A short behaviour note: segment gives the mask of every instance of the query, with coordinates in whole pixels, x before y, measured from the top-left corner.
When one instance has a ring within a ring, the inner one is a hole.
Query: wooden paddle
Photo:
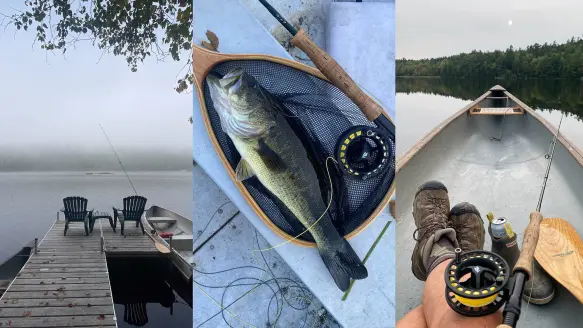
[[[167,254],[171,252],[167,247],[156,240],[154,238],[150,233],[146,233],[155,244],[156,249],[160,252],[164,254]]]
[[[583,242],[574,228],[565,220],[558,218],[548,218],[541,221],[538,243],[534,255],[536,259],[546,272],[573,294],[583,304]]]

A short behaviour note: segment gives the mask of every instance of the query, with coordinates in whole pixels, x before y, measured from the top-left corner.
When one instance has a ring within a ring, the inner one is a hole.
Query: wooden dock
[[[166,256],[157,251],[151,239],[132,223],[125,224],[125,237],[120,235],[119,222],[115,234],[106,219],[95,222],[94,230],[89,236],[85,236],[83,224],[70,223],[67,236],[63,236],[64,220],[57,220],[38,246],[37,253],[32,256],[0,299],[0,327],[117,327],[107,265],[106,256]]]

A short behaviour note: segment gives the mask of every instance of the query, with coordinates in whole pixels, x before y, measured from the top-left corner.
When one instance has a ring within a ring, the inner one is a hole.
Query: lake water
[[[191,327],[193,319],[192,308],[192,285],[187,283],[176,269],[170,269],[170,263],[167,259],[113,258],[108,260],[108,267],[118,328],[145,327]],[[147,275],[136,275],[136,272],[147,272]]]
[[[397,133],[397,156],[401,155],[407,152],[416,142],[427,134],[438,124],[484,93],[493,86],[498,84],[504,87],[511,93],[539,113],[553,125],[558,126],[562,113],[565,114],[561,127],[560,133],[576,145],[579,149],[583,149],[583,82],[578,80],[520,80],[514,81],[492,80],[470,80],[427,78],[397,78],[396,90],[397,88],[396,103],[398,124]]]
[[[121,207],[123,198],[135,194],[123,172],[114,172],[102,175],[89,175],[84,172],[24,172],[22,173],[0,173],[0,207],[1,211],[0,248],[0,263],[36,237],[40,241],[56,219],[56,214],[63,207],[62,198],[69,196],[83,196],[89,200],[89,207],[101,211],[112,212],[112,206]],[[146,206],[155,205],[164,207],[188,217],[192,216],[192,173],[187,171],[176,172],[128,172],[130,178],[139,194],[149,199]]]
[[[62,199],[67,196],[83,196],[89,200],[89,208],[111,212],[112,206],[121,207],[123,198],[135,193],[123,172],[111,172],[111,174],[86,174],[86,172],[28,172],[26,173],[0,173],[0,207],[2,211],[2,227],[0,231],[0,261],[3,261],[35,237],[42,239],[55,220],[57,211],[62,207]],[[145,259],[108,259],[108,264],[118,326],[122,328],[139,327],[192,327],[192,286],[184,282],[171,267],[168,262],[161,264],[165,260]],[[192,217],[192,173],[186,171],[182,172],[129,172],[130,178],[139,194],[149,199],[145,207],[156,205],[164,207],[188,217]],[[147,275],[136,275],[136,272],[147,272]]]

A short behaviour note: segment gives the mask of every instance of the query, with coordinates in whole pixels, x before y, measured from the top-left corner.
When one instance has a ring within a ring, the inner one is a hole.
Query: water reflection
[[[139,327],[192,327],[192,286],[183,280],[177,270],[171,266],[170,262],[165,259],[117,259],[108,259],[108,267],[117,322],[119,328]]]
[[[396,91],[403,94],[420,93],[435,95],[448,96],[464,100],[474,100],[490,88],[497,84],[501,85],[531,108],[543,111],[560,110],[568,116],[572,116],[579,121],[583,121],[583,81],[567,79],[543,80],[545,79],[527,80],[473,79],[462,80],[458,79],[426,78],[402,78],[397,78]]]

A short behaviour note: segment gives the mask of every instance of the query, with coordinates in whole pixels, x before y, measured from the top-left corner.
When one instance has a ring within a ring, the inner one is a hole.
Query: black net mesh
[[[328,82],[291,67],[267,61],[255,60],[237,60],[221,63],[212,68],[212,72],[224,75],[233,69],[240,67],[257,80],[259,84],[277,98],[289,113],[288,121],[303,144],[318,175],[322,197],[325,204],[329,204],[330,188],[326,165],[326,158],[334,157],[337,140],[350,128],[359,125],[378,127],[373,123],[369,122],[356,105],[337,88]],[[346,235],[360,226],[378,206],[388,191],[395,175],[395,149],[394,140],[390,138],[390,164],[385,172],[367,180],[356,180],[346,175],[329,159],[328,164],[333,186],[333,202],[329,212],[335,226],[342,235]],[[293,236],[299,235],[306,229],[285,206],[259,182],[256,177],[243,181],[245,187],[269,219],[283,231]],[[204,86],[204,98],[213,131],[227,159],[234,171],[241,157],[227,134],[221,128],[219,116],[214,108],[208,85],[205,81]],[[314,241],[308,231],[298,238],[305,241]]]

